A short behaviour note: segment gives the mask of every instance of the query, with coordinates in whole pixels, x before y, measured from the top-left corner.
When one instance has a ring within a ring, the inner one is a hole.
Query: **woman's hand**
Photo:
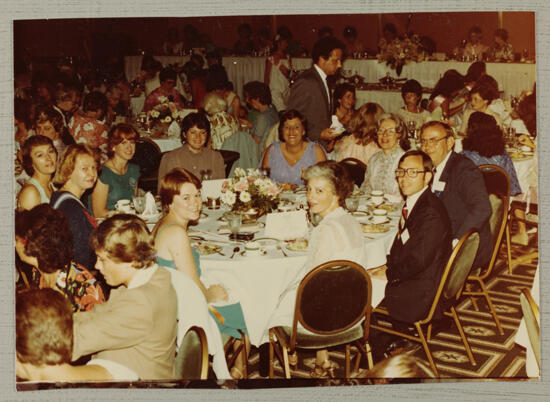
[[[228,301],[228,295],[226,289],[222,286],[218,284],[217,284],[210,286],[207,290],[206,299],[207,297],[207,303],[210,303],[220,301]]]

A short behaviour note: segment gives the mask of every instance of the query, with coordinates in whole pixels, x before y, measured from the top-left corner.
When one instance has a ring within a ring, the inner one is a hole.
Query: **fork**
[[[284,257],[288,257],[288,256],[282,248],[280,244],[278,244],[277,247],[278,250],[281,251]]]

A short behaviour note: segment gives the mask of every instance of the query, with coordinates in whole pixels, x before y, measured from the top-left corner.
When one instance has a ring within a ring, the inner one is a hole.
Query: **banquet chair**
[[[226,176],[227,178],[231,175],[235,168],[239,167],[245,170],[251,168],[256,169],[258,166],[260,157],[259,154],[258,145],[254,140],[251,135],[243,131],[237,131],[225,140],[219,149],[226,151],[234,151],[239,153],[239,157],[233,164]]]
[[[483,296],[485,299],[496,326],[501,336],[504,334],[501,324],[485,284],[490,276],[495,265],[502,240],[503,235],[506,230],[508,218],[509,192],[509,178],[505,171],[499,167],[492,165],[482,165],[479,167],[482,172],[488,189],[492,213],[489,221],[492,240],[492,252],[491,257],[486,267],[475,268],[467,279],[466,289],[463,294],[470,297],[475,310],[479,311],[475,296]],[[477,286],[480,290],[474,290]],[[506,192],[506,183],[508,186]],[[508,248],[508,253],[510,252],[510,248]],[[511,271],[511,264],[509,268]]]
[[[477,230],[471,229],[464,234],[451,254],[443,272],[436,294],[426,317],[413,323],[417,334],[400,332],[392,328],[371,323],[371,328],[421,343],[435,376],[440,377],[428,345],[431,338],[433,320],[438,310],[447,316],[452,317],[457,328],[469,359],[472,365],[477,365],[459,319],[455,306],[460,298],[467,277],[472,267],[479,244],[479,235]],[[383,305],[374,309],[374,313],[387,316],[392,321],[388,311]],[[427,327],[425,336],[423,327]]]
[[[538,305],[535,302],[528,289],[522,289],[520,296],[520,302],[526,326],[529,339],[537,364],[540,370],[540,313]]]
[[[234,345],[237,340],[229,335],[225,334],[221,334],[224,347],[224,351],[226,358],[228,368],[234,367],[233,366],[235,362],[240,353],[243,357],[244,365],[243,379],[248,379],[248,357],[249,353],[246,349],[246,343],[244,342],[244,338],[245,334],[240,330],[237,330],[240,334],[243,341],[236,350],[232,350]]]
[[[339,162],[345,165],[350,176],[358,187],[360,187],[364,180],[366,170],[367,166],[361,161],[355,158],[346,158]]]
[[[269,377],[273,378],[274,353],[283,367],[286,379],[290,378],[289,356],[297,349],[322,349],[345,344],[345,375],[350,378],[350,367],[351,343],[355,343],[358,349],[358,360],[361,355],[365,356],[370,368],[372,367],[372,356],[368,339],[370,326],[372,287],[370,278],[363,267],[351,261],[343,260],[335,260],[321,264],[308,273],[302,280],[298,288],[292,327],[274,327],[269,330]]]
[[[155,142],[148,138],[141,138],[136,144],[136,150],[134,156],[130,162],[140,166],[140,176],[138,186],[145,191],[149,191],[156,195],[157,190],[158,170],[162,156],[162,153],[159,147]]]
[[[536,235],[535,242],[538,242],[538,205],[535,203],[531,203],[528,205],[524,202],[516,201],[512,201],[510,211],[510,227],[513,227],[513,223],[516,222],[516,223],[520,222],[524,223],[527,227],[536,228],[537,230],[535,231]],[[525,218],[521,218],[515,215],[515,211],[526,211],[528,208],[529,214]],[[528,216],[533,216],[537,219],[528,219]]]
[[[508,198],[508,201],[506,205],[509,205],[510,193],[511,186],[509,177],[505,170],[495,165],[485,164],[478,167],[478,168],[482,173],[487,190],[489,194],[499,194]],[[509,215],[507,215],[506,220],[505,232],[506,238],[507,262],[510,276],[512,273],[511,247],[510,236],[510,231],[511,225],[509,221]],[[508,214],[508,207],[507,212]]]
[[[222,156],[224,161],[225,171],[225,175],[227,179],[232,171],[232,167],[235,161],[237,161],[240,157],[240,156],[239,152],[227,150],[218,150]]]
[[[178,350],[176,355],[175,366],[177,378],[188,380],[194,380],[198,379],[205,380],[208,378],[209,359],[207,339],[204,330],[198,326],[193,326],[186,333]]]

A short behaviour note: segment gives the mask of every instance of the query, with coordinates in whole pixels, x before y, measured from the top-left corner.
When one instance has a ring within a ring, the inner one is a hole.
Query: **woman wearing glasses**
[[[404,130],[404,126],[400,118],[393,114],[388,113],[380,116],[378,121],[377,140],[381,150],[373,155],[369,161],[361,189],[367,193],[374,191],[382,191],[386,194],[390,194],[401,198],[399,190],[398,184],[395,178],[395,170],[397,167],[399,159],[404,152],[400,145],[400,141]]]

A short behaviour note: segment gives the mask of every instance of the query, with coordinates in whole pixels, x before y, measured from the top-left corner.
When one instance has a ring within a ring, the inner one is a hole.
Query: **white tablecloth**
[[[230,260],[234,243],[219,244],[224,246],[222,251],[226,256],[215,254],[201,256],[201,269],[210,277],[215,277],[229,289],[233,298],[240,301],[242,308],[251,342],[257,346],[267,341],[269,328],[268,321],[278,304],[280,295],[293,281],[297,272],[301,269],[306,260],[306,254],[286,250],[288,257],[284,257],[280,250],[273,248],[267,250],[266,256],[256,257],[246,257],[239,254]],[[368,235],[374,239],[365,239],[365,252],[368,263],[366,269],[371,268],[385,264],[386,258],[397,230],[397,217],[392,219],[392,229],[388,232],[378,235]],[[208,237],[204,232],[215,232],[219,224],[218,217],[223,213],[224,209],[214,211],[207,209],[203,210],[209,217],[201,219],[198,226],[190,228],[189,232],[191,236],[194,230],[201,230],[198,235]],[[372,279],[373,288],[372,305],[377,306],[384,296],[385,281]],[[227,237],[216,236],[212,237],[228,242]],[[256,238],[262,237],[263,230],[256,234]]]
[[[520,94],[522,90],[531,90],[536,80],[536,64],[518,63],[486,63],[487,73],[496,79],[506,98]],[[227,71],[229,80],[233,82],[235,92],[242,96],[242,86],[247,82],[255,80],[263,82],[265,67],[265,57],[223,57],[222,62]],[[433,87],[446,70],[455,69],[464,75],[471,63],[455,61],[426,61],[419,63],[413,62],[404,67],[400,77],[417,80],[425,87]],[[384,63],[380,63],[374,59],[346,59],[343,64],[343,69],[354,71],[365,78],[365,82],[377,82],[389,72],[391,76],[397,77],[396,71],[391,69]],[[138,76],[141,64],[142,56],[125,56],[125,68],[126,78],[130,81]],[[165,66],[176,63],[183,64],[188,60],[190,56],[153,56]],[[310,68],[312,64],[311,58],[296,58],[292,60],[294,69],[301,70]]]

